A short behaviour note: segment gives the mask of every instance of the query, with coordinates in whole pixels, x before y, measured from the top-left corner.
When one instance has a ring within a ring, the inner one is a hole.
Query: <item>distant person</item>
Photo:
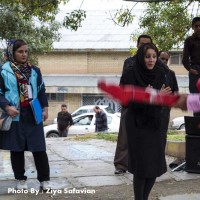
[[[189,74],[189,89],[190,93],[199,93],[199,92],[196,86],[197,81],[200,77],[200,17],[195,17],[194,19],[193,17],[192,24],[193,34],[187,38],[186,39],[184,43],[183,56],[182,62],[185,68],[188,70]],[[200,112],[195,113],[194,111],[194,116],[200,116]]]
[[[59,133],[60,135],[58,136],[63,137],[67,137],[68,135],[68,131],[70,126],[73,125],[73,122],[71,114],[67,111],[67,106],[66,104],[62,104],[61,106],[61,110],[58,114],[57,117],[57,121]]]
[[[107,132],[108,128],[107,121],[107,115],[101,110],[99,106],[95,106],[93,109],[96,114],[95,117],[96,117],[95,128],[95,132]]]
[[[163,106],[161,112],[162,113],[161,116],[162,120],[161,121],[161,132],[165,133],[164,134],[164,143],[166,144],[167,137],[167,133],[170,119],[170,114],[171,108],[166,106]],[[166,71],[166,81],[165,85],[170,87],[173,94],[174,93],[178,93],[179,88],[178,87],[177,78],[176,80],[175,72],[168,68],[168,71]],[[168,67],[167,65],[170,58],[170,53],[167,51],[160,51],[159,54],[159,59]]]
[[[115,169],[114,173],[117,174],[122,174],[126,172],[128,168],[128,152],[127,139],[125,125],[125,117],[127,110],[127,108],[122,106],[121,113],[120,125],[119,130],[117,144],[115,153],[114,162]],[[138,48],[143,44],[148,43],[152,43],[152,40],[150,36],[146,35],[140,35],[137,40],[137,48]],[[127,58],[124,62],[122,74],[125,72],[128,68],[133,66],[135,62],[135,54],[134,56]]]
[[[159,57],[162,62],[166,65],[168,65],[168,62],[170,58],[170,53],[167,51],[159,51]]]

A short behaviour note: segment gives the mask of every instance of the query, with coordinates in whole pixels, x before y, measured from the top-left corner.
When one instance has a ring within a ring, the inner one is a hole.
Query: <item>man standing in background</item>
[[[197,81],[200,77],[200,17],[194,17],[192,21],[192,28],[194,32],[193,32],[192,36],[190,36],[186,39],[184,43],[183,56],[182,62],[185,68],[188,70],[189,74],[189,89],[190,93],[199,93],[199,92],[196,85]],[[200,112],[196,112],[198,113],[194,113],[194,116],[200,116]]]
[[[108,128],[107,123],[107,115],[101,110],[99,106],[95,106],[93,109],[96,114],[95,117],[96,117],[95,128],[95,132],[107,132]]]
[[[166,106],[163,106],[161,112],[161,131],[163,132],[164,136],[164,143],[166,147],[167,134],[168,128],[168,127],[170,119],[170,114],[171,108]],[[179,90],[177,80],[174,71],[168,68],[168,72],[167,70],[165,74],[166,78],[166,85],[170,87],[173,94],[174,93],[178,93]],[[160,51],[159,54],[159,59],[167,66],[170,57],[170,53],[166,51]]]
[[[71,114],[67,111],[67,106],[66,104],[62,104],[61,106],[61,110],[58,114],[57,117],[57,121],[59,133],[60,135],[58,136],[63,137],[67,137],[69,128],[73,123],[73,122]]]

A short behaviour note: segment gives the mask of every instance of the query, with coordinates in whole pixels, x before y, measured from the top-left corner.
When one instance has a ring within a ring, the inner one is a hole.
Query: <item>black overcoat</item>
[[[140,177],[149,178],[154,178],[159,176],[166,172],[165,147],[165,136],[160,132],[161,106],[156,106],[140,104],[131,102],[128,106],[128,110],[126,116],[126,125],[128,145],[128,152],[129,156],[128,171]],[[129,84],[144,87],[136,77],[137,73],[136,67],[132,66],[127,69],[123,74],[120,81],[120,84],[123,85]],[[165,82],[165,74],[162,68],[159,68],[153,86],[156,89],[160,89]]]

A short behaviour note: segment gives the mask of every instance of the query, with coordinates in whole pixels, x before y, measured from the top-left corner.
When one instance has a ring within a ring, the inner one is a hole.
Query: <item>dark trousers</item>
[[[148,200],[149,195],[153,186],[155,182],[156,178],[142,178],[134,176],[134,181],[133,179],[134,184],[134,188],[135,200]]]
[[[32,152],[34,159],[35,164],[37,172],[37,177],[38,181],[42,182],[45,181],[49,181],[50,179],[50,174],[48,158],[45,150],[40,152]],[[20,180],[25,180],[28,178],[24,175],[25,171],[25,162],[24,151],[18,152],[11,151],[11,163],[15,178],[15,179]]]
[[[66,129],[62,131],[59,131],[59,137],[67,137],[68,135],[68,129]]]
[[[118,136],[117,144],[115,154],[114,160],[114,164],[116,169],[121,169],[127,171],[128,167],[128,147],[126,131],[125,122],[125,118],[127,110],[127,108],[122,108],[121,113],[120,126]]]
[[[200,91],[198,91],[197,84],[197,82],[200,77],[200,65],[192,65],[191,68],[197,70],[199,74],[198,75],[190,74],[189,72],[189,89],[190,93],[200,93]],[[194,116],[200,116],[200,112],[196,112],[198,113],[193,113]]]

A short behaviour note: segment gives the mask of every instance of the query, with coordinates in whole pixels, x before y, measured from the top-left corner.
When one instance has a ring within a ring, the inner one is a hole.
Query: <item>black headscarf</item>
[[[158,65],[158,52],[157,48],[154,44],[150,43],[149,43],[142,45],[138,50],[136,56],[136,60],[134,68],[134,72],[136,81],[136,85],[144,87],[146,87],[149,85],[156,89],[160,89],[163,83],[162,84],[162,79],[164,79],[164,70],[160,67]],[[143,128],[148,127],[152,129],[157,129],[160,125],[160,123],[158,123],[160,119],[160,107],[156,106],[151,106],[143,104],[142,106],[137,105],[139,104],[132,104],[132,106],[134,105],[134,112],[137,116],[135,119],[135,126],[140,129]],[[157,60],[153,69],[148,69],[145,63],[145,55],[148,49],[152,49],[155,50],[157,56]]]
[[[148,44],[144,44],[141,46],[140,47],[137,52],[136,57],[135,69],[137,82],[138,82],[140,86],[146,87],[150,84],[152,86],[156,87],[156,79],[159,75],[160,77],[161,70],[159,66],[158,68],[158,60],[157,58],[157,60],[155,65],[153,69],[148,69],[146,65],[144,60],[145,54],[148,48],[149,49],[154,49],[156,53],[157,57],[158,58],[158,51],[156,46],[155,45],[151,43],[146,43]]]

